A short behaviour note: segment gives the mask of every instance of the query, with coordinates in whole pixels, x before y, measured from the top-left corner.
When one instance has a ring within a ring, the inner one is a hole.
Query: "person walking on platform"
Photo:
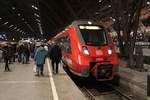
[[[43,45],[39,44],[37,45],[40,45],[36,47],[38,47],[35,53],[34,58],[36,65],[37,68],[36,69],[37,74],[34,76],[39,76],[41,73],[41,76],[43,76],[43,72],[44,68],[45,60],[47,53],[47,51],[45,50]]]
[[[22,58],[22,62],[23,64],[27,64],[28,60],[28,57],[29,51],[27,43],[26,42],[23,46]]]
[[[22,61],[22,56],[23,48],[23,44],[19,45],[18,45],[17,49],[18,55],[18,62],[21,63]]]
[[[11,71],[9,67],[8,62],[10,58],[10,54],[9,51],[10,53],[9,48],[7,44],[6,45],[4,48],[3,54],[5,62],[5,71],[4,69],[5,73],[7,71]]]
[[[54,74],[54,72],[58,73],[58,66],[60,62],[62,57],[61,48],[56,44],[53,46],[52,47],[50,52],[50,56],[49,54],[51,61],[52,59],[52,68]],[[53,65],[56,64],[56,66]]]

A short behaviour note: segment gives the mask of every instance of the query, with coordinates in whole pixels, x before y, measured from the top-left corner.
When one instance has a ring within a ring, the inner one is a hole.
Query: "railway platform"
[[[122,60],[120,64],[119,73],[121,78],[120,79],[121,86],[119,87],[121,88],[127,91],[128,91],[128,92],[133,99],[134,97],[134,100],[148,100],[146,99],[147,97],[147,77],[150,73],[149,74],[150,69],[150,65],[144,64],[145,69],[149,70],[147,71],[140,72],[126,67],[126,63],[123,61]]]
[[[53,75],[51,71],[50,61],[47,59],[45,64],[44,75],[43,77],[35,77],[35,74],[33,69],[34,65],[34,63],[31,59],[30,64],[24,64],[16,62],[10,65],[11,72],[4,72],[4,63],[0,63],[0,100],[86,100],[85,96],[82,93],[72,81],[63,69],[64,68],[60,67],[59,72],[59,74],[55,74]]]
[[[44,77],[40,76],[41,77],[36,77],[33,68],[35,66],[33,60],[32,61],[31,59],[29,64],[24,64],[16,62],[10,65],[11,72],[4,72],[4,63],[0,63],[0,100],[86,100],[86,98],[82,92],[80,90],[70,78],[66,72],[65,72],[61,66],[59,68],[59,74],[52,74],[50,60],[47,59],[44,68]],[[120,82],[121,82],[119,89],[123,92],[127,91],[129,93],[124,93],[127,94],[133,98],[133,100],[146,100],[147,94],[147,75],[150,75],[149,71],[147,72],[139,72],[126,67],[126,66],[125,62],[121,61],[119,71],[121,78]],[[150,66],[149,65],[145,65],[146,69],[150,70]]]

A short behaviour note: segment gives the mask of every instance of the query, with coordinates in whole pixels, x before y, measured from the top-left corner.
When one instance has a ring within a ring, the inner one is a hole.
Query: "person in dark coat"
[[[50,53],[50,56],[49,54],[51,61],[52,59],[52,68],[54,74],[54,72],[58,73],[58,65],[60,62],[62,57],[61,48],[56,44],[52,46]],[[56,64],[56,66],[53,65]],[[56,67],[56,68],[55,69],[55,67]]]
[[[10,53],[9,48],[7,44],[4,48],[3,54],[5,62],[5,70],[3,71],[11,71],[9,67],[8,62],[10,58],[10,55],[9,51]]]
[[[22,58],[22,62],[23,64],[27,64],[28,60],[28,57],[30,52],[27,44],[24,44],[23,47]]]
[[[16,54],[16,44],[12,44],[11,49],[12,47],[12,61],[15,62]]]

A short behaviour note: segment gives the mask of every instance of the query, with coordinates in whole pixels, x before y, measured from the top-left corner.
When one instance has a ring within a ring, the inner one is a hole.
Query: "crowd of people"
[[[50,58],[52,63],[52,67],[53,73],[58,73],[58,64],[60,63],[62,55],[61,52],[61,48],[56,44],[52,44],[50,45],[39,42],[35,43],[29,43],[15,44],[11,45],[13,44],[8,44],[8,43],[1,47],[0,48],[0,52],[2,57],[0,59],[1,62],[3,60],[5,63],[5,68],[4,70],[5,72],[12,71],[9,67],[9,64],[15,62],[17,57],[17,61],[20,63],[24,64],[28,64],[30,63],[30,59],[33,59],[35,63],[36,67],[36,72],[35,76],[41,76],[45,75],[43,74],[44,68],[45,60],[48,56]]]

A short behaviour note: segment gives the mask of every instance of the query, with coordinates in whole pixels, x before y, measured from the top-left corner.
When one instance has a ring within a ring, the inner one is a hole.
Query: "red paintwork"
[[[108,63],[113,65],[113,74],[107,79],[97,79],[101,81],[106,80],[110,80],[114,78],[112,77],[118,73],[115,73],[114,71],[117,66],[118,68],[119,60],[115,52],[115,46],[111,39],[107,40],[109,41],[108,45],[104,46],[100,46],[102,47],[100,49],[96,49],[95,46],[87,46],[88,50],[90,54],[91,55],[84,55],[82,50],[82,46],[86,46],[86,45],[80,42],[78,38],[76,29],[73,25],[69,26],[62,32],[61,32],[55,36],[52,40],[53,41],[57,42],[57,40],[61,37],[68,35],[69,35],[71,44],[71,49],[72,53],[67,53],[62,51],[63,57],[64,58],[66,58],[72,61],[72,64],[68,64],[66,60],[67,59],[63,60],[67,65],[72,72],[77,75],[83,77],[81,73],[81,70],[83,67],[88,69],[88,71],[92,73],[95,77],[96,78],[97,78],[97,74],[96,76],[97,70],[97,66],[102,64],[106,64]],[[90,70],[90,63],[88,63],[92,61],[96,62],[95,66]],[[107,51],[108,51],[108,47],[112,47],[112,53],[110,56]],[[89,77],[90,74],[86,75],[88,76],[83,76],[85,77]],[[99,55],[97,54],[96,53],[96,52],[100,54]],[[79,60],[80,58],[80,62]]]

